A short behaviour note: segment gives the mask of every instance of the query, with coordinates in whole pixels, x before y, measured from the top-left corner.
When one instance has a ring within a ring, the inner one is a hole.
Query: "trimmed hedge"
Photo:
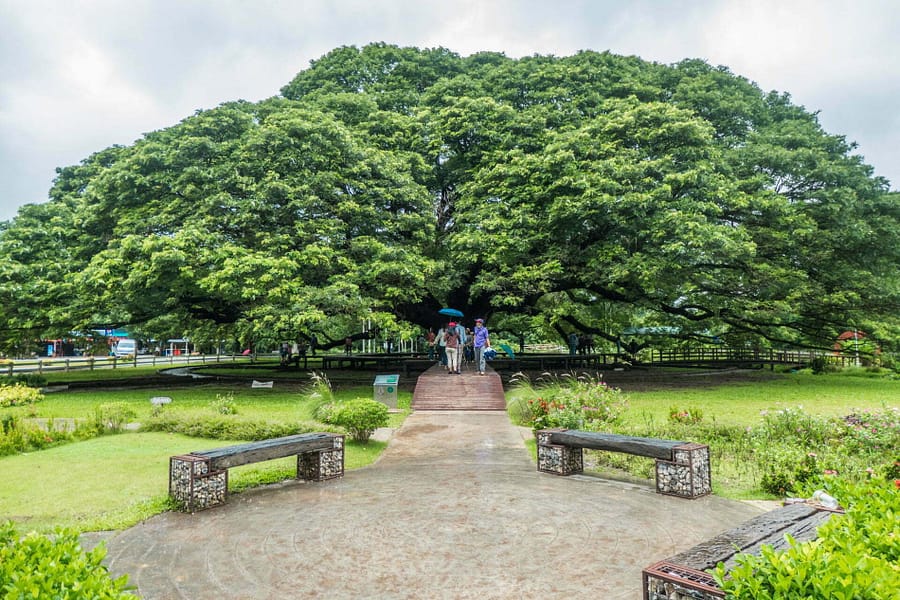
[[[166,414],[147,419],[141,426],[140,431],[161,431],[208,439],[237,440],[255,441],[305,433],[324,431],[337,432],[335,428],[326,426],[317,422],[276,422],[245,420],[237,419],[232,416],[185,417]]]

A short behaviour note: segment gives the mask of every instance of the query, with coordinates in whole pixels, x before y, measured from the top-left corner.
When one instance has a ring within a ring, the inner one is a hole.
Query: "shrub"
[[[794,443],[801,448],[811,448],[823,445],[830,438],[834,436],[835,432],[831,423],[826,419],[816,417],[803,411],[802,407],[798,407],[763,413],[763,424],[753,432],[762,447],[777,443],[785,444]]]
[[[4,598],[75,598],[114,599],[135,598],[127,589],[127,575],[113,579],[102,562],[106,555],[105,546],[101,545],[88,552],[81,549],[76,532],[61,529],[51,536],[32,533],[22,536],[17,533],[11,521],[0,524],[0,587]]]
[[[795,448],[775,445],[763,449],[759,454],[757,460],[762,466],[763,472],[760,481],[761,488],[768,493],[779,496],[784,496],[797,491],[805,484],[818,477],[822,471],[818,465],[816,453],[803,453]]]
[[[900,410],[894,409],[886,409],[881,412],[871,411],[859,411],[846,416],[841,421],[844,426],[842,433],[843,440],[849,451],[868,452],[876,452],[900,447]]]
[[[322,411],[326,423],[342,427],[348,431],[355,441],[366,443],[377,428],[386,426],[390,420],[387,406],[379,402],[368,399],[358,399],[332,404]]]
[[[23,452],[29,452],[71,441],[77,437],[81,438],[90,437],[80,430],[72,432],[63,427],[59,430],[55,430],[53,419],[48,419],[48,428],[46,429],[33,422],[21,421],[14,415],[7,414],[0,417],[0,456],[5,456]]]
[[[42,375],[35,373],[24,373],[22,374],[0,376],[0,386],[8,385],[21,384],[30,387],[39,388],[47,385],[47,379]]]
[[[721,562],[712,574],[728,598],[744,599],[806,598],[881,599],[895,598],[900,585],[900,543],[897,536],[897,508],[899,491],[884,482],[856,486],[835,482],[829,493],[837,498],[847,509],[845,515],[833,517],[818,529],[818,538],[811,542],[797,543],[788,535],[789,547],[783,551],[776,551],[770,546],[764,546],[758,555],[746,554],[737,556],[737,565],[728,572]]]
[[[93,426],[97,434],[121,432],[130,421],[136,417],[136,413],[126,402],[113,402],[99,405],[94,410],[92,418]]]
[[[233,392],[230,391],[225,394],[217,394],[215,400],[210,403],[211,408],[216,412],[223,415],[232,415],[238,413]]]
[[[35,403],[43,400],[44,396],[39,390],[19,383],[8,386],[0,386],[0,407],[22,406]]]

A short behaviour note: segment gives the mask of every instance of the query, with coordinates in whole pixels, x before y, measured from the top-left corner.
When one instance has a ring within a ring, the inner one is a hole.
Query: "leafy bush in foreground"
[[[5,598],[87,598],[99,600],[135,598],[127,589],[127,576],[112,579],[102,562],[106,555],[106,548],[101,545],[88,552],[82,550],[76,533],[66,530],[58,530],[52,537],[32,532],[21,537],[16,531],[11,521],[0,524],[0,590]]]
[[[804,543],[792,542],[787,550],[779,552],[768,546],[763,548],[759,555],[748,554],[738,557],[737,566],[728,573],[720,562],[713,574],[729,599],[773,600],[777,598],[825,598],[841,600],[867,599],[884,600],[895,598],[900,585],[900,492],[892,482],[875,481],[859,486],[834,481],[830,492],[847,507],[846,514],[833,517],[818,529],[818,539]]]

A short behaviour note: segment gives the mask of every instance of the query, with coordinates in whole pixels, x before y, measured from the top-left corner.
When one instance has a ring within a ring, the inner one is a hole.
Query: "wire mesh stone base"
[[[583,472],[583,453],[581,448],[576,448],[560,445],[537,445],[538,457],[538,471],[562,475],[569,475]]]
[[[309,481],[321,481],[341,477],[344,472],[344,456],[343,447],[338,449],[314,451],[298,455],[297,460],[297,478]]]
[[[712,576],[705,572],[662,561],[643,570],[642,577],[643,600],[717,600],[724,598],[725,594],[717,585]]]
[[[227,470],[210,470],[208,460],[204,458],[188,455],[170,457],[169,495],[178,503],[184,511],[191,512],[208,508],[224,503],[227,496]]]
[[[676,447],[673,451],[673,457],[672,461],[656,460],[656,480],[657,492],[664,494],[687,498],[695,498],[711,494],[711,476],[709,450],[707,445],[689,443]]]

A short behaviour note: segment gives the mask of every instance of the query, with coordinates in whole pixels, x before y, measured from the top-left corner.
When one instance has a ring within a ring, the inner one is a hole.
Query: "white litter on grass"
[[[251,388],[266,388],[270,389],[273,388],[274,381],[267,381],[265,382],[254,380],[251,385]]]

